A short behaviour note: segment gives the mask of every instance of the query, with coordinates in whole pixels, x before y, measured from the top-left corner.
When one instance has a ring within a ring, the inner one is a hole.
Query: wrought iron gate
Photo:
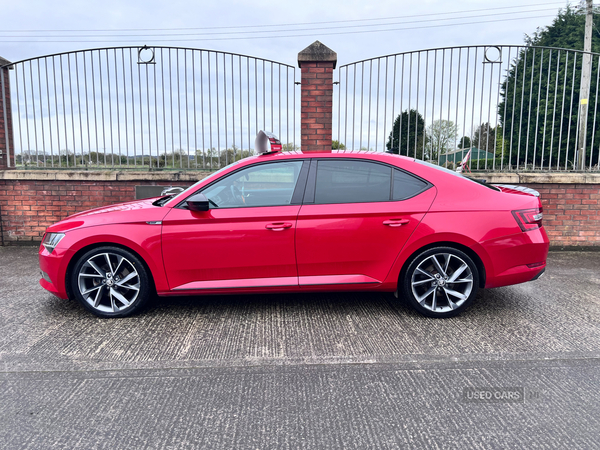
[[[295,67],[269,60],[242,55],[208,50],[173,47],[115,47],[83,50],[37,57],[10,64],[10,91],[16,163],[23,166],[65,168],[99,167],[188,169],[221,167],[252,153],[254,138],[259,129],[273,130],[290,149],[296,146],[296,127]]]
[[[334,108],[334,137],[337,147],[378,151],[393,149],[401,154],[415,157],[453,168],[471,150],[471,168],[482,170],[574,170],[581,150],[585,152],[585,170],[599,170],[600,133],[596,132],[597,122],[600,54],[591,54],[591,85],[589,99],[580,98],[581,68],[586,54],[580,51],[554,48],[521,46],[467,46],[423,50],[383,56],[340,66]],[[580,114],[582,105],[587,104],[587,127],[580,137]]]

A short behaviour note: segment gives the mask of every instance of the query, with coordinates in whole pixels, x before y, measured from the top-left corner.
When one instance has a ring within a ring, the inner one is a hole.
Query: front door
[[[295,253],[295,237],[297,216],[300,208],[295,193],[303,164],[302,160],[290,160],[261,164],[255,164],[227,175],[201,190],[211,203],[210,210],[205,212],[192,212],[183,205],[172,209],[163,221],[162,245],[166,272],[171,290],[223,289],[274,286],[298,286]]]

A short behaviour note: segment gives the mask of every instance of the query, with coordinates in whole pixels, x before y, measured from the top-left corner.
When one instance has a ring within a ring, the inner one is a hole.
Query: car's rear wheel
[[[411,261],[401,282],[403,295],[416,310],[422,314],[431,317],[440,318],[456,316],[467,308],[476,296],[479,283],[479,275],[476,265],[468,255],[457,249],[449,247],[436,247],[424,251]]]
[[[76,297],[84,307],[96,315],[104,318],[128,316],[140,310],[145,304],[150,296],[151,285],[146,268],[137,256],[126,250],[117,247],[107,246],[93,249],[80,257],[76,263],[71,275],[71,284]]]

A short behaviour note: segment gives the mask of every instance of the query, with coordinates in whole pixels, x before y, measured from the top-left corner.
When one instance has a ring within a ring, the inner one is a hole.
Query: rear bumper
[[[522,265],[514,267],[504,272],[500,276],[495,277],[494,281],[490,283],[489,280],[486,284],[486,288],[491,287],[498,287],[518,284],[535,280],[541,276],[545,270],[546,265],[544,261],[544,265],[533,268],[530,268],[526,265]]]
[[[534,281],[540,278],[545,272],[545,268],[543,269],[531,280],[529,281]]]
[[[487,268],[486,288],[506,286],[535,280],[540,277],[545,270],[547,257],[550,243],[546,233],[543,227],[536,230],[521,233],[482,243],[490,258],[493,268]]]

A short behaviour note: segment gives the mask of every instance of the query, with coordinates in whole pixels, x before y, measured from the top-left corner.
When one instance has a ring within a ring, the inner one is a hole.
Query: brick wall
[[[536,189],[540,194],[544,210],[544,226],[553,246],[600,246],[600,184],[554,184],[531,184],[527,186]]]
[[[477,174],[477,178],[485,178],[488,183],[526,186],[536,190],[540,193],[544,214],[543,224],[553,247],[600,247],[600,174],[596,173],[490,173],[484,174]]]
[[[0,224],[1,236],[0,245],[26,245],[40,242],[46,228],[53,223],[77,212],[120,202],[135,200],[135,185],[188,186],[207,175],[207,173],[191,173],[181,176],[170,174],[151,175],[147,173],[136,176],[125,174],[126,180],[106,180],[106,175],[83,174],[69,175],[68,173],[42,172],[24,175],[17,171],[7,171],[4,179],[0,179]],[[64,178],[81,178],[79,179],[43,179],[49,176]],[[119,178],[119,173],[112,173],[110,177]],[[6,176],[20,177],[20,179],[6,179]]]
[[[89,173],[42,171],[5,171],[0,183],[0,221],[4,245],[23,245],[39,243],[46,228],[53,223],[77,212],[114,203],[135,200],[135,185],[172,185],[187,186],[206,176],[207,172],[179,173],[140,173],[136,174],[117,172]],[[597,181],[592,175],[563,174],[531,175],[508,174],[493,175],[487,174],[487,182],[525,185],[540,192],[544,209],[544,226],[554,247],[585,246],[600,246],[600,174]],[[530,182],[537,178],[547,182],[535,183]],[[578,180],[580,183],[564,183],[570,180]],[[552,179],[564,181],[551,183]]]

